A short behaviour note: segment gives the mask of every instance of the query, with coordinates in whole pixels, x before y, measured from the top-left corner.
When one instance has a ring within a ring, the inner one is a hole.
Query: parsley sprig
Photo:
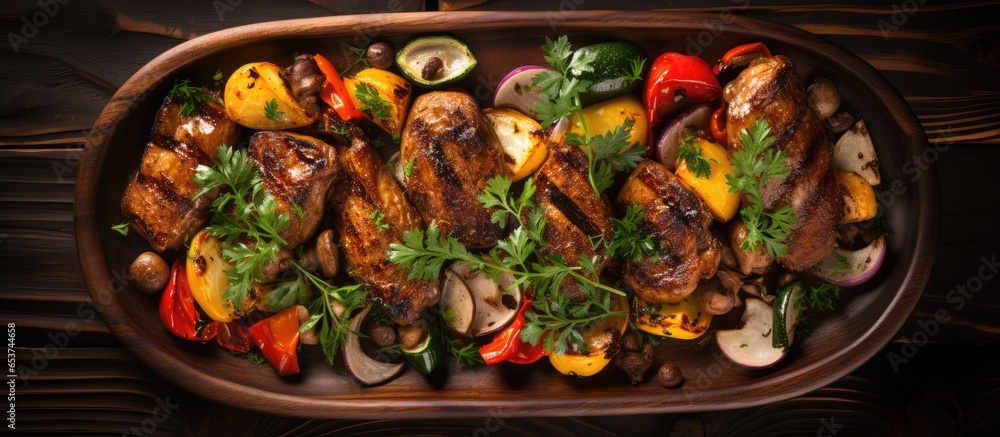
[[[363,284],[356,284],[344,286],[336,286],[332,285],[295,263],[296,269],[299,275],[297,281],[306,282],[319,291],[319,296],[307,304],[311,317],[300,326],[300,332],[319,326],[316,332],[321,347],[328,362],[332,365],[338,352],[344,347],[349,330],[350,318],[354,311],[365,306],[368,300],[368,292]],[[343,311],[335,312],[331,304],[336,304]]]
[[[593,82],[577,77],[582,73],[594,71],[592,64],[596,59],[596,53],[590,52],[573,51],[567,37],[563,35],[555,41],[546,36],[545,43],[542,47],[546,54],[544,58],[555,71],[545,71],[534,76],[531,83],[540,89],[541,100],[532,108],[538,115],[543,127],[548,127],[563,117],[568,117],[582,110],[581,95]]]
[[[207,91],[204,87],[198,87],[190,85],[190,81],[186,79],[182,80],[175,80],[174,84],[169,94],[170,99],[180,99],[181,103],[179,112],[186,117],[190,116],[205,102],[215,100]]]
[[[515,279],[512,286],[531,287],[535,298],[534,309],[526,314],[526,324],[521,335],[523,340],[535,345],[544,340],[547,350],[563,353],[572,346],[585,351],[587,347],[579,328],[591,322],[625,312],[610,310],[610,293],[623,294],[618,290],[597,281],[597,261],[583,256],[575,267],[556,257],[543,258],[537,249],[546,245],[541,235],[545,225],[543,208],[536,205],[531,200],[535,187],[531,178],[526,180],[520,193],[513,193],[511,180],[501,176],[490,180],[478,200],[487,208],[498,208],[492,217],[494,223],[504,227],[512,219],[517,225],[508,237],[498,242],[497,246],[485,253],[472,253],[455,238],[443,235],[433,221],[426,231],[415,229],[404,234],[403,243],[390,245],[389,260],[408,270],[410,278],[429,279],[438,278],[445,263],[460,261],[496,280],[504,273],[511,273]],[[566,279],[571,280],[586,298],[583,302],[570,301],[562,289]],[[557,335],[545,335],[554,331]]]
[[[276,98],[272,98],[272,99],[266,102],[264,107],[265,117],[276,122],[285,112],[278,110],[279,105]]]
[[[621,125],[617,126],[614,130],[602,135],[596,135],[588,140],[578,134],[572,133],[566,134],[565,144],[583,146],[588,158],[588,179],[595,192],[600,195],[613,184],[615,174],[635,168],[642,159],[645,149],[637,144],[628,142],[634,123],[633,119],[628,119]]]
[[[392,105],[380,95],[377,88],[370,84],[366,83],[357,83],[355,87],[355,95],[363,105],[359,110],[370,113],[373,118],[379,120],[387,120],[391,118],[391,113]]]
[[[733,168],[737,176],[726,174],[729,191],[745,193],[748,204],[740,212],[742,220],[748,231],[747,236],[740,249],[751,251],[762,245],[773,258],[783,256],[787,251],[785,240],[797,219],[791,207],[787,204],[772,212],[766,211],[763,206],[760,189],[769,180],[783,178],[790,173],[785,152],[771,148],[775,141],[775,137],[771,133],[770,127],[765,119],[761,118],[752,123],[749,133],[746,129],[740,132],[740,149],[732,155]]]
[[[694,136],[689,136],[682,141],[678,147],[678,160],[682,161],[686,164],[687,168],[693,172],[696,177],[708,179],[711,174],[711,162],[702,154],[702,149],[695,141]],[[716,161],[713,158],[711,161]]]
[[[253,283],[263,280],[262,268],[276,259],[279,251],[287,244],[280,235],[289,225],[289,216],[277,211],[277,199],[263,188],[259,174],[242,150],[236,150],[226,145],[220,145],[218,153],[218,163],[211,167],[199,165],[194,180],[203,187],[195,196],[196,198],[220,186],[224,190],[213,203],[211,225],[206,228],[210,234],[224,242],[223,257],[235,267],[225,272],[229,279],[229,284],[223,295],[224,299],[232,302],[235,308],[241,308]]]
[[[613,229],[613,238],[607,246],[607,257],[630,261],[637,261],[649,257],[656,256],[658,247],[655,236],[641,228],[640,224],[644,216],[644,210],[641,205],[629,204],[623,218],[611,218]]]
[[[546,51],[545,59],[554,70],[540,73],[533,77],[532,84],[538,87],[541,99],[533,108],[543,126],[547,127],[564,117],[569,118],[578,117],[584,134],[568,133],[565,139],[566,144],[583,146],[588,156],[588,178],[593,189],[599,195],[613,184],[613,178],[616,173],[634,168],[641,160],[645,149],[634,143],[627,142],[635,122],[631,119],[607,133],[591,137],[582,110],[581,93],[585,92],[592,82],[578,77],[583,73],[593,71],[592,63],[596,60],[596,52],[573,50],[565,34],[553,42],[548,36],[542,50]],[[639,80],[645,60],[637,60],[631,63],[632,71],[629,80]]]

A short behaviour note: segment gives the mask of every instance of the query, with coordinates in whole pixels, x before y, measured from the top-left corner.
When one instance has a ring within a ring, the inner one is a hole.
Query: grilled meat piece
[[[767,182],[760,190],[765,210],[773,211],[788,203],[798,219],[786,240],[787,253],[776,261],[788,270],[803,271],[828,256],[835,247],[837,225],[843,215],[842,202],[832,166],[832,152],[827,140],[822,123],[806,103],[805,91],[790,60],[783,56],[756,59],[733,81],[724,89],[724,97],[728,103],[727,116],[727,134],[731,147],[739,147],[739,131],[749,128],[752,123],[762,117],[767,120],[776,139],[774,147],[787,153],[787,163],[792,171],[786,178]]]
[[[551,147],[548,157],[534,177],[536,191],[532,200],[544,210],[545,225],[541,236],[548,246],[540,249],[540,253],[546,257],[560,256],[569,266],[579,266],[580,255],[598,261],[598,272],[604,265],[604,245],[599,245],[600,250],[595,250],[592,238],[599,236],[606,242],[610,242],[612,237],[611,210],[604,200],[596,195],[589,182],[587,157],[580,147],[557,144]],[[560,288],[570,299],[581,300],[585,298],[571,278],[566,278]]]
[[[294,248],[308,240],[316,231],[321,223],[328,189],[339,171],[339,165],[335,148],[318,139],[304,135],[281,131],[260,131],[251,136],[247,150],[247,157],[253,161],[261,176],[262,186],[277,199],[277,212],[287,215],[290,221],[288,228],[279,234],[290,248]]]
[[[343,174],[334,185],[330,198],[335,217],[335,229],[346,258],[346,270],[351,277],[366,285],[372,296],[381,302],[389,316],[397,323],[408,324],[418,320],[422,310],[436,303],[440,294],[438,281],[409,280],[407,271],[401,269],[388,259],[387,253],[392,243],[402,243],[403,234],[409,230],[425,227],[419,214],[409,202],[393,176],[372,146],[367,142],[359,129],[355,128],[351,133],[352,145],[339,153]]]
[[[194,199],[202,187],[193,180],[198,165],[214,165],[217,161],[218,148],[221,144],[236,145],[239,140],[239,126],[229,119],[220,103],[221,97],[217,92],[209,92],[213,99],[202,103],[190,117],[180,114],[181,102],[168,96],[158,110],[139,169],[127,185],[121,203],[122,217],[159,252],[178,247],[205,224],[210,206],[218,194],[218,189]]]
[[[510,171],[504,161],[505,157],[490,123],[483,117],[471,95],[457,91],[435,91],[420,96],[414,102],[401,138],[401,160],[405,163],[414,162],[414,171],[407,178],[407,194],[426,223],[436,221],[443,233],[457,238],[467,246],[476,247],[493,246],[503,235],[503,230],[490,220],[493,210],[484,209],[477,199],[487,186],[487,181],[495,176],[510,176]]]
[[[624,281],[642,300],[651,303],[671,303],[679,301],[693,292],[701,279],[706,279],[714,275],[720,262],[721,244],[710,231],[713,220],[712,214],[697,196],[682,185],[679,179],[660,163],[644,159],[628,178],[618,195],[616,206],[623,212],[631,203],[643,207],[643,219],[639,227],[654,235],[658,244],[658,257],[651,257],[637,261],[625,261],[621,274]]]

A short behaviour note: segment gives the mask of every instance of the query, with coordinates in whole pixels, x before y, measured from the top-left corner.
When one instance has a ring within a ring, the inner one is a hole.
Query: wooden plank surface
[[[954,289],[976,275],[982,258],[997,254],[1000,244],[1000,196],[991,193],[996,166],[1000,163],[1000,112],[998,5],[992,2],[924,3],[912,11],[902,11],[905,2],[840,1],[836,3],[777,1],[653,1],[626,3],[596,0],[528,1],[521,0],[421,2],[231,0],[227,1],[83,2],[69,0],[25,43],[0,48],[0,202],[0,321],[17,323],[18,363],[29,363],[52,352],[53,337],[73,326],[80,328],[23,386],[18,386],[18,432],[48,435],[82,433],[121,434],[153,423],[157,435],[218,435],[236,431],[244,435],[282,435],[416,433],[535,435],[539,433],[602,435],[679,434],[684,427],[719,435],[814,435],[853,434],[940,435],[987,434],[996,428],[1000,381],[990,365],[999,357],[1000,280],[989,282],[966,306],[956,310]],[[205,401],[175,389],[141,366],[93,314],[77,261],[72,226],[72,200],[76,165],[87,130],[115,90],[139,67],[176,44],[211,31],[260,21],[349,13],[382,13],[398,9],[529,9],[552,13],[575,8],[681,8],[720,12],[726,10],[794,25],[818,34],[858,54],[878,68],[908,100],[932,142],[947,148],[936,161],[942,191],[942,218],[938,252],[926,293],[896,342],[853,375],[816,392],[768,407],[683,416],[669,415],[570,419],[515,419],[498,415],[443,424],[432,421],[389,422],[311,421],[255,414]],[[41,10],[37,1],[7,0],[0,8],[0,33],[27,36],[22,16],[29,20]],[[912,356],[907,348],[939,310],[947,310],[951,320]],[[164,405],[180,405],[163,422],[154,419],[154,411]],[[898,27],[883,34],[879,21]]]

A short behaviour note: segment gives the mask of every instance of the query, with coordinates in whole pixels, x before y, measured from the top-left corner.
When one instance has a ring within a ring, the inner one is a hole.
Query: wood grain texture
[[[931,435],[935,416],[911,406],[905,386],[950,400],[946,411],[959,411],[960,435],[995,435],[1000,383],[995,371],[1000,281],[989,281],[961,311],[946,296],[977,273],[980,257],[996,253],[1000,240],[996,226],[1000,197],[988,195],[1000,157],[989,132],[996,129],[997,36],[992,2],[927,3],[885,42],[876,24],[880,18],[891,22],[894,0],[872,5],[860,1],[820,2],[756,1],[746,12],[739,9],[740,1],[635,1],[639,9],[662,7],[726,10],[794,25],[816,32],[868,60],[877,59],[884,75],[905,95],[933,141],[953,146],[935,162],[942,189],[941,233],[928,287],[910,319],[896,336],[910,342],[937,310],[946,309],[952,318],[901,370],[910,376],[903,382],[889,366],[889,353],[904,354],[906,343],[893,344],[848,378],[804,397],[822,396],[824,404],[809,413],[814,417],[781,431],[790,435],[820,435],[821,418],[869,417],[867,408],[888,408],[893,431],[879,435]],[[16,54],[7,44],[0,46],[0,78],[6,86],[0,94],[0,322],[18,319],[18,363],[27,364],[69,323],[84,323],[92,306],[76,307],[90,301],[79,267],[72,228],[72,197],[81,148],[97,115],[120,85],[147,61],[191,37],[239,24],[349,12],[381,12],[390,2],[347,1],[325,2],[245,0],[221,21],[209,1],[72,1]],[[119,435],[151,418],[158,398],[181,399],[182,407],[156,435],[322,435],[383,435],[387,429],[406,433],[477,435],[485,433],[536,435],[542,432],[560,435],[682,435],[670,432],[670,425],[692,422],[692,416],[659,415],[570,418],[508,418],[500,425],[486,418],[440,421],[336,421],[289,419],[213,404],[164,383],[121,346],[97,317],[91,324],[103,327],[80,333],[40,374],[38,384],[19,385],[18,434],[79,435],[85,432]],[[428,2],[428,9],[461,6],[498,9],[525,8],[558,11],[560,5],[627,8],[633,3],[590,1],[474,1]],[[747,426],[755,409],[697,414],[713,435],[756,435]],[[1,34],[21,33],[21,18],[39,11],[35,0],[9,0],[0,5]],[[842,383],[860,378],[869,381],[875,394],[858,403]],[[757,412],[763,423],[778,423],[802,415],[791,398],[787,414]],[[844,435],[859,435],[861,429],[885,430],[877,420],[862,427],[834,428]],[[103,392],[73,385],[87,380],[102,380]],[[948,384],[931,392],[928,378],[949,378]],[[423,2],[402,2],[415,10],[424,8]],[[884,368],[876,374],[866,372],[875,363]],[[968,128],[949,135],[948,125]],[[130,387],[114,381],[132,380]]]

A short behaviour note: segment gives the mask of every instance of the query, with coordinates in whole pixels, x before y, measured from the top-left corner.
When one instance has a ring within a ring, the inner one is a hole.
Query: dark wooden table
[[[7,38],[0,55],[0,323],[15,323],[16,361],[30,371],[16,383],[16,431],[4,427],[0,433],[45,435],[68,434],[252,435],[389,434],[534,435],[538,434],[807,435],[993,435],[1000,426],[1000,372],[995,370],[1000,353],[1000,278],[981,267],[1000,253],[1000,197],[996,190],[1000,154],[1000,29],[995,23],[1000,6],[987,2],[883,1],[876,5],[854,0],[836,2],[772,0],[691,1],[519,0],[365,1],[189,0],[148,2],[57,0],[7,0],[0,8],[0,30]],[[906,98],[923,125],[933,147],[920,159],[938,174],[941,187],[941,229],[931,279],[914,313],[893,342],[861,369],[825,388],[783,402],[750,409],[693,414],[571,418],[512,418],[499,413],[481,419],[390,421],[361,422],[304,420],[257,414],[194,397],[161,380],[118,343],[94,311],[78,263],[72,225],[73,190],[80,153],[89,128],[116,89],[145,62],[181,42],[220,29],[262,21],[341,14],[464,9],[530,9],[542,13],[605,8],[698,10],[734,13],[794,25],[820,35],[856,53],[880,70]],[[959,288],[982,282],[981,290],[962,297]],[[936,314],[949,316],[947,323],[932,324]]]

